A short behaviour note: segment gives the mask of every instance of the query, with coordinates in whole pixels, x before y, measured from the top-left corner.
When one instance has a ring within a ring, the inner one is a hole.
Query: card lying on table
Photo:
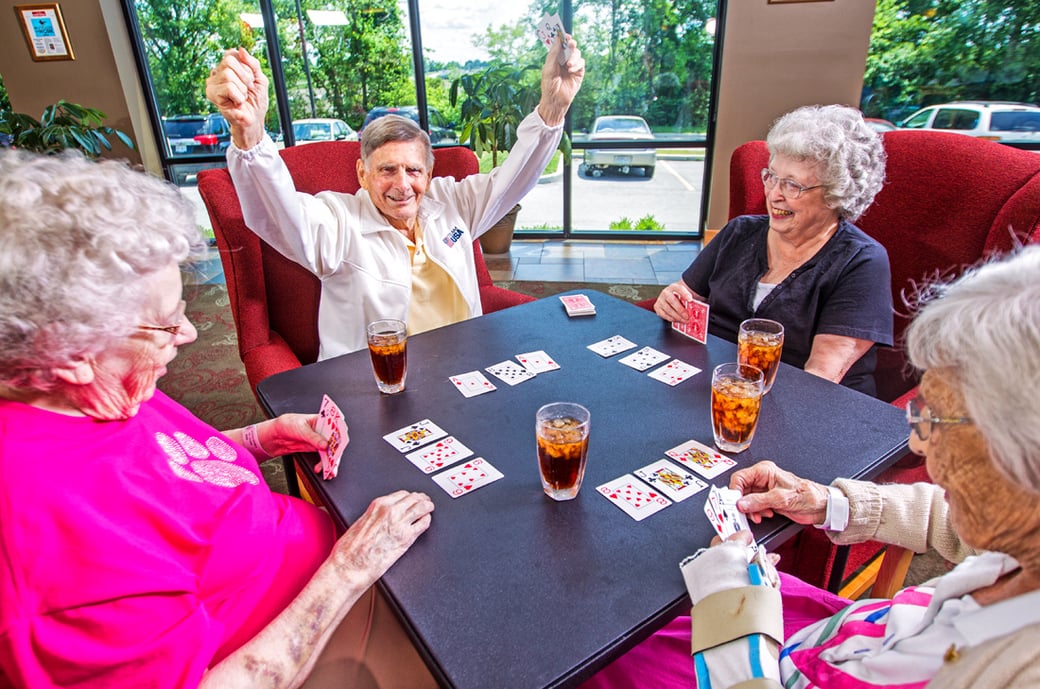
[[[382,437],[396,449],[403,453],[417,448],[447,435],[445,431],[428,419],[423,419]]]
[[[488,380],[483,374],[478,371],[472,371],[465,373],[451,376],[450,380],[461,393],[466,397],[470,397],[494,391],[498,388]]]
[[[503,474],[484,459],[479,457],[468,461],[460,466],[449,469],[433,477],[433,480],[453,498],[459,497],[497,480],[503,478]]]
[[[685,380],[700,372],[700,369],[678,359],[674,359],[666,365],[655,370],[648,374],[648,376],[674,387]]]
[[[620,335],[616,335],[606,339],[587,346],[587,348],[604,357],[608,358],[623,351],[637,347],[636,343],[632,342]]]
[[[536,374],[560,369],[560,366],[543,350],[515,355],[521,364],[530,371]]]
[[[620,359],[619,362],[625,365],[640,371],[644,371],[668,359],[669,355],[647,346]]]
[[[635,475],[653,488],[657,488],[666,496],[677,502],[679,502],[700,491],[707,487],[707,483],[697,478],[690,472],[665,459],[661,459],[651,464],[636,470]]]
[[[460,441],[453,436],[448,436],[406,455],[407,459],[425,473],[429,474],[471,456],[473,452]]]
[[[671,505],[671,501],[664,497],[657,491],[647,486],[630,475],[627,474],[597,487],[597,491],[635,520],[639,521]]]
[[[535,377],[535,373],[521,365],[513,361],[507,360],[490,366],[485,369],[503,381],[512,386],[531,379]]]
[[[737,463],[732,459],[694,440],[690,440],[667,451],[666,455],[707,479],[711,479],[734,467]]]

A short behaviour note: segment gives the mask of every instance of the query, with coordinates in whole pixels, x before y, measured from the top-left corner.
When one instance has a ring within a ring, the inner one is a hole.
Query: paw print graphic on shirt
[[[185,480],[207,483],[218,486],[233,488],[245,483],[258,486],[260,480],[254,473],[234,463],[238,453],[226,441],[214,436],[209,437],[204,444],[182,432],[176,432],[171,436],[158,431],[155,435],[157,443],[167,456],[169,466],[175,475]]]

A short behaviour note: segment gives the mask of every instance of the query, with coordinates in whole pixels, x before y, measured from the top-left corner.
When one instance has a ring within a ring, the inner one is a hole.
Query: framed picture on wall
[[[60,60],[75,60],[74,54],[61,13],[58,3],[43,3],[28,5],[15,5],[14,9],[18,17],[33,60],[37,61]]]

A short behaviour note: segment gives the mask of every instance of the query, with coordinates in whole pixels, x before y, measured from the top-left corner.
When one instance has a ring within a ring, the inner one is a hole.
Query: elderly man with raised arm
[[[565,36],[568,58],[561,63],[562,42],[554,42],[541,72],[541,103],[518,127],[516,143],[505,163],[490,173],[459,180],[432,177],[433,157],[428,135],[408,119],[390,115],[374,121],[364,130],[357,172],[361,189],[356,195],[328,192],[311,195],[296,192],[289,174],[263,124],[268,105],[267,82],[258,61],[242,49],[228,51],[207,82],[207,97],[218,107],[232,128],[232,145],[228,150],[228,167],[238,193],[247,225],[281,253],[309,270],[322,280],[319,320],[320,360],[366,347],[365,324],[384,317],[405,320],[411,335],[482,314],[471,245],[532,189],[558,146],[566,113],[584,77],[584,61],[572,38]]]

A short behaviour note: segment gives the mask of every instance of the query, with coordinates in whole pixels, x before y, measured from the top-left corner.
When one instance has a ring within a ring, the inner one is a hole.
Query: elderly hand
[[[318,414],[293,414],[282,415],[256,425],[257,437],[264,450],[273,457],[298,452],[314,452],[327,446],[328,440],[315,430]],[[349,437],[342,439],[345,446],[349,441]]]
[[[430,525],[434,508],[432,500],[425,494],[402,490],[373,500],[366,511],[346,532],[336,544],[333,555],[339,575],[346,579],[354,579],[364,586],[371,584],[385,573]]]
[[[757,524],[764,517],[772,517],[776,512],[800,524],[822,524],[825,520],[829,494],[825,486],[799,477],[780,468],[772,461],[762,461],[749,468],[736,471],[731,478],[729,488],[739,490],[744,495],[737,502],[737,508]]]
[[[268,79],[262,72],[259,61],[242,48],[226,50],[220,63],[212,70],[206,82],[206,96],[219,110],[229,124],[233,141],[238,148],[244,150],[251,148],[260,142],[264,135],[264,121],[268,108]]]
[[[688,319],[686,304],[691,300],[698,298],[681,279],[665,287],[654,304],[654,311],[661,317],[667,321],[685,323]]]
[[[541,118],[546,125],[554,127],[563,124],[565,115],[581,86],[585,71],[585,62],[573,38],[568,34],[561,34],[561,41],[553,41],[542,69],[541,82],[541,99],[537,109]],[[559,58],[564,46],[563,40],[571,48],[571,55],[564,65],[560,65]]]

